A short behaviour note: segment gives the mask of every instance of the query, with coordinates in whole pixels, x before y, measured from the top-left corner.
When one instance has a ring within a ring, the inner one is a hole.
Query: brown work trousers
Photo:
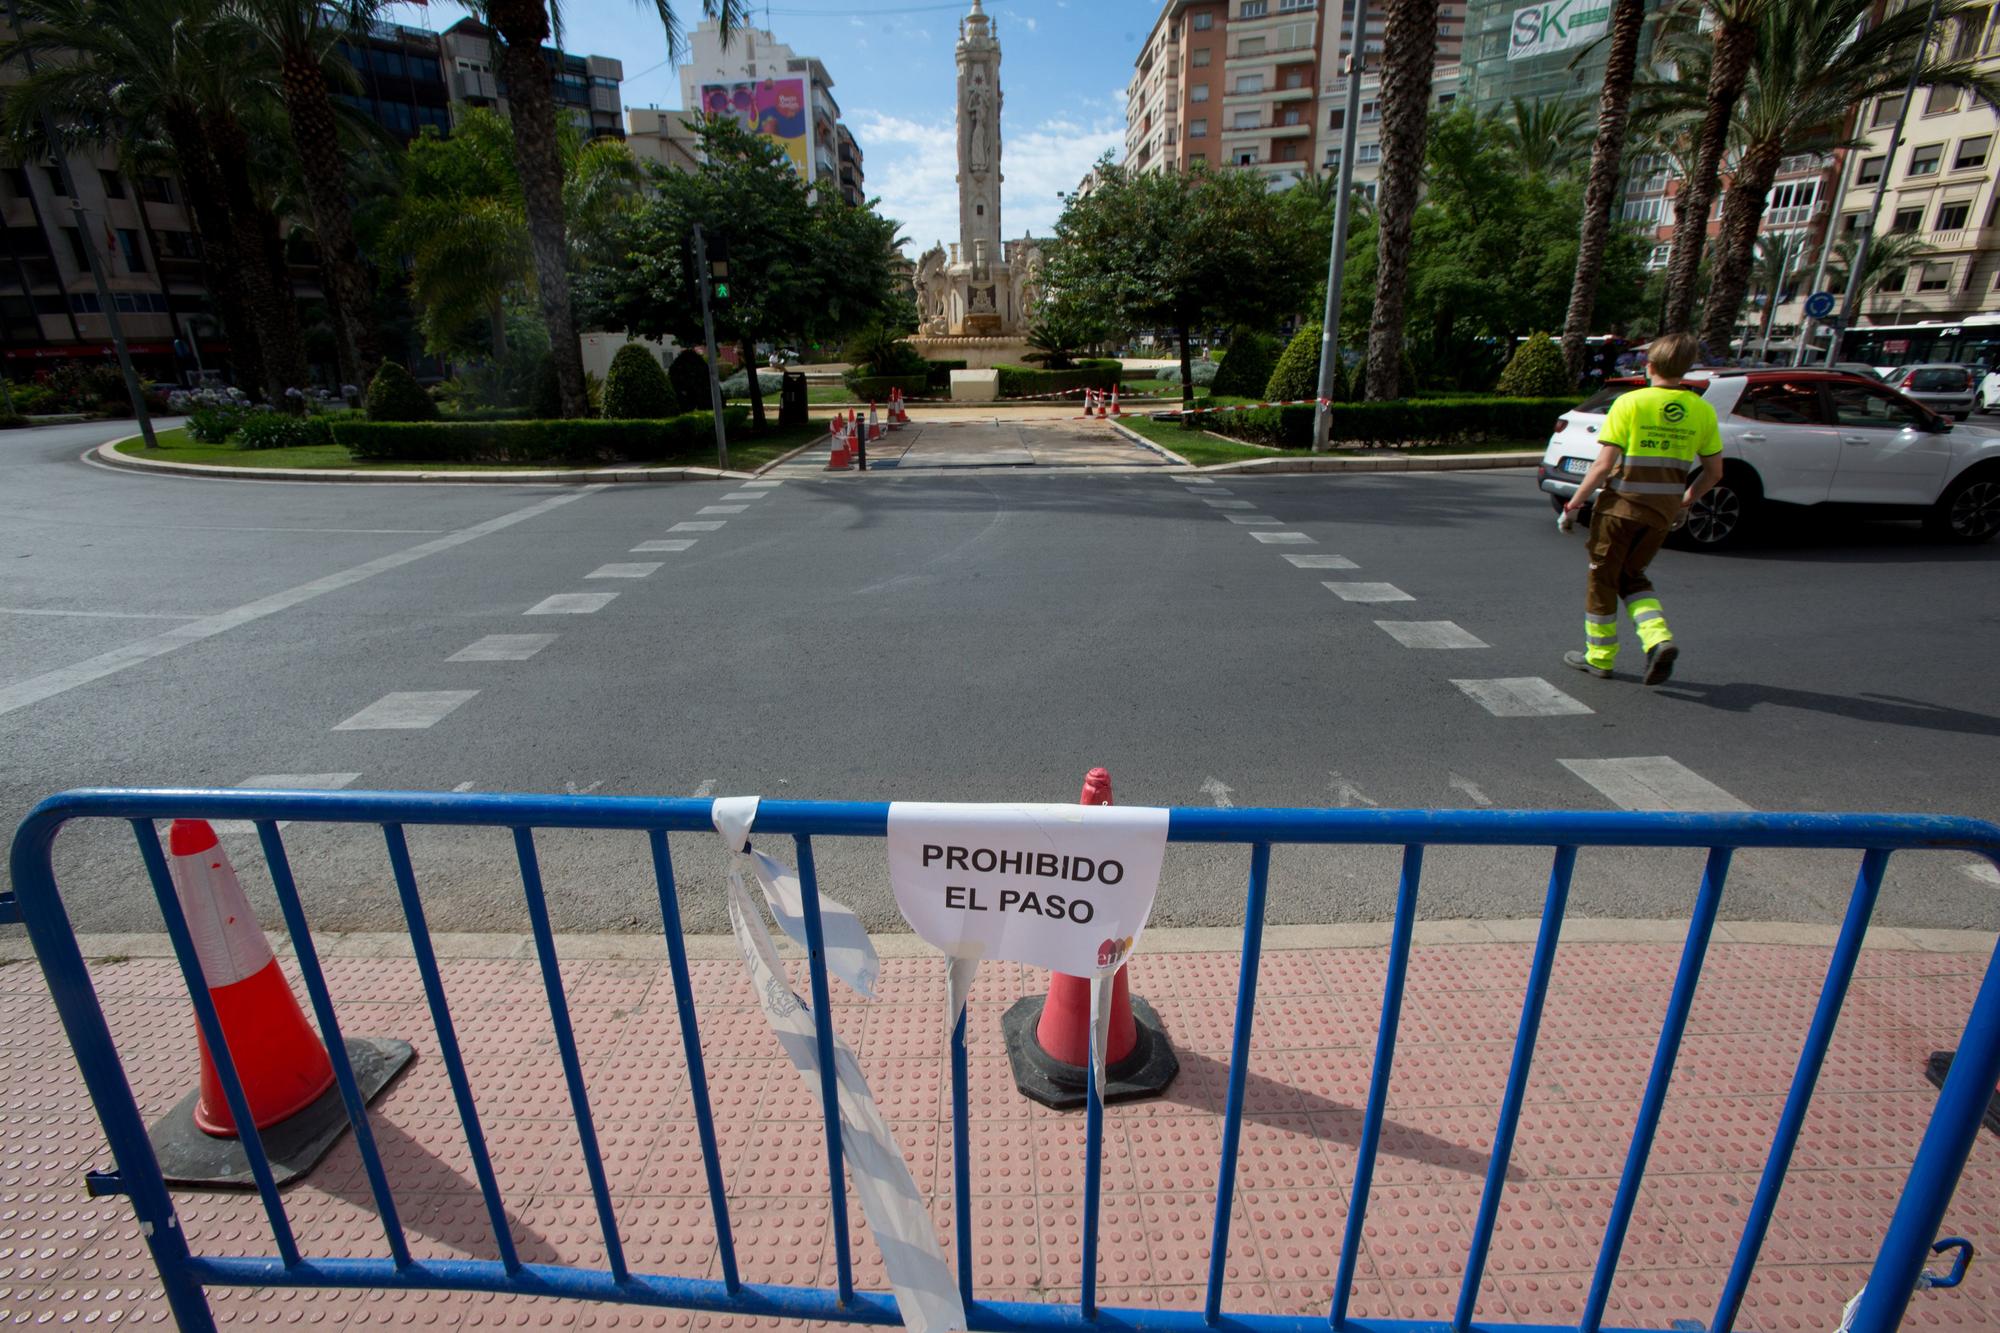
[[[1667,523],[1609,514],[1600,505],[1593,510],[1587,545],[1589,559],[1586,610],[1594,616],[1616,615],[1621,598],[1629,598],[1652,591],[1653,585],[1645,571],[1668,535]]]

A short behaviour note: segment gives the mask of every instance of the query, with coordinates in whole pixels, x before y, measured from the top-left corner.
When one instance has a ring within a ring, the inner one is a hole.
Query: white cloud
[[[880,197],[882,214],[900,221],[912,257],[941,240],[948,248],[958,237],[956,134],[951,119],[919,121],[858,108],[848,119],[864,154],[867,192]],[[1025,130],[1007,126],[1002,149],[1003,176],[1002,219],[1003,238],[1051,234],[1062,207],[1058,194],[1072,191],[1100,156],[1123,147],[1123,119],[1099,119],[1087,125],[1059,115]]]

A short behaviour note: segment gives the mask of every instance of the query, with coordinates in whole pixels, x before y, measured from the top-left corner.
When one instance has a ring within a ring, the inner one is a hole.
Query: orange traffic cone
[[[1110,398],[1110,416],[1115,417],[1122,415],[1119,405],[1118,396],[1119,392],[1118,385],[1114,383]]]
[[[1073,1109],[1085,1103],[1091,1012],[1089,979],[1052,972],[1046,997],[1019,999],[1003,1017],[1003,1032],[1016,1083],[1023,1095],[1056,1109]],[[1127,967],[1121,966],[1114,975],[1105,1054],[1107,1071],[1099,1093],[1106,1103],[1162,1094],[1178,1073],[1178,1062],[1159,1017],[1144,1000],[1130,995]],[[1096,767],[1087,774],[1079,802],[1086,805],[1113,804],[1109,771]]]
[[[851,462],[848,440],[848,426],[844,415],[837,415],[833,423],[831,431],[832,444],[828,466],[828,470],[847,470]]]
[[[877,407],[875,403],[871,401],[867,422],[867,440],[872,441],[879,440],[882,436],[882,427],[878,420]]]

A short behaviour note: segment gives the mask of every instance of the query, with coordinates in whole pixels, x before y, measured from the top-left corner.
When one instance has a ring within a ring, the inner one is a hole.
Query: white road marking
[[[498,531],[599,492],[605,484],[595,484],[562,494],[446,535],[163,632],[67,666],[0,688],[0,716],[9,713],[238,627]]]
[[[594,613],[610,603],[618,594],[614,592],[595,593],[570,593],[551,595],[524,612],[525,615],[579,614]]]
[[[584,577],[591,579],[638,579],[647,577],[659,570],[663,566],[658,562],[637,562],[621,563],[615,562],[602,565]]]
[[[1454,790],[1459,792],[1474,805],[1482,807],[1489,807],[1493,805],[1492,801],[1477,784],[1454,772],[1448,774],[1448,785]]]
[[[1375,624],[1407,647],[1423,649],[1469,649],[1484,648],[1490,646],[1451,621],[1379,621]]]
[[[1560,763],[1619,807],[1628,810],[1684,812],[1735,812],[1752,810],[1751,806],[1667,756],[1599,759],[1561,759]]]
[[[1286,553],[1281,556],[1295,567],[1305,569],[1333,569],[1346,570],[1357,569],[1358,565],[1350,559],[1339,555]]]
[[[452,655],[446,660],[452,662],[518,661],[529,659],[553,642],[557,636],[553,634],[526,634],[518,635],[496,634],[485,636]]]
[[[361,529],[302,527],[276,527],[217,525],[133,525],[143,530],[240,532],[305,534],[322,533],[352,535],[419,535],[441,533],[442,529]]]
[[[718,783],[718,779],[710,778],[702,781],[693,792],[693,797],[697,799],[705,799],[711,797]]]
[[[1211,482],[1199,483],[1207,489],[1199,491],[1191,489],[1189,493],[1200,496],[1219,496],[1235,494],[1231,489],[1218,486]]]
[[[671,532],[711,532],[719,530],[723,527],[727,520],[707,520],[705,521],[686,521],[677,523],[668,529]]]
[[[783,484],[782,479],[775,479],[763,480],[756,480],[746,481],[739,483],[740,489],[765,488],[772,488]]]
[[[452,789],[454,793],[463,793],[471,791],[475,785],[472,781],[466,781],[455,785]]]
[[[1451,682],[1496,717],[1558,716],[1591,714],[1594,710],[1559,690],[1544,678],[1455,679]]]
[[[720,504],[704,506],[697,510],[699,515],[723,514],[741,514],[747,510],[749,506],[742,504]]]
[[[361,777],[358,773],[282,774],[255,774],[236,784],[238,789],[263,789],[328,791],[346,788]],[[218,820],[212,824],[219,835],[255,836],[256,830],[254,821]],[[288,828],[293,821],[281,820],[275,826],[280,829]]]
[[[572,796],[588,795],[598,790],[603,784],[604,780],[600,779],[580,788],[573,781],[565,780],[565,786],[568,794]]]
[[[728,493],[720,497],[724,502],[747,501],[765,498],[770,492],[762,490],[740,490]]]
[[[1316,544],[1314,539],[1302,532],[1289,531],[1285,532],[1256,532],[1248,534],[1261,543],[1270,544]]]
[[[1972,879],[1995,886],[2000,886],[2000,870],[1985,862],[1963,863],[1960,868],[1963,873]]]
[[[428,729],[476,695],[476,690],[392,692],[334,727],[334,731]]]
[[[1228,514],[1223,516],[1231,522],[1239,525],[1256,526],[1268,525],[1275,526],[1279,524],[1279,520],[1270,517],[1259,515]]]
[[[630,550],[635,554],[681,552],[690,549],[697,541],[693,538],[646,540]]]
[[[1204,494],[1202,502],[1217,509],[1247,510],[1255,507],[1254,501],[1243,499],[1213,499]]]
[[[1394,602],[1415,600],[1412,596],[1392,584],[1384,582],[1348,582],[1324,581],[1323,586],[1346,602]]]
[[[1337,771],[1329,772],[1329,788],[1333,794],[1332,804],[1337,807],[1348,808],[1376,808],[1377,802],[1366,796],[1353,782]]]
[[[1208,776],[1204,781],[1200,789],[1203,794],[1210,797],[1215,807],[1224,809],[1233,808],[1233,789],[1224,784],[1213,776]]]
[[[36,617],[49,617],[190,621],[201,618],[192,614],[139,613],[133,612],[65,610],[32,608],[0,607],[0,614]]]

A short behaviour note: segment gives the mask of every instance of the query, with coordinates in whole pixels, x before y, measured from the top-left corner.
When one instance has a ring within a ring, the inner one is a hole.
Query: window
[[[1265,16],[1268,10],[1268,0],[1242,0],[1238,17],[1242,19],[1251,19]]]
[[[122,177],[115,171],[99,169],[99,173],[104,193],[108,199],[122,199],[126,197],[126,191]]]
[[[1621,221],[1658,225],[1665,219],[1667,203],[1664,197],[1654,196],[1637,199],[1628,199],[1621,208]]]
[[[171,181],[163,175],[141,175],[138,179],[139,193],[141,198],[149,202],[168,204],[175,203]]]
[[[1735,415],[1757,421],[1781,424],[1828,425],[1815,382],[1809,381],[1776,381],[1754,384],[1745,390],[1735,409]]]
[[[1315,8],[1316,0],[1278,0],[1277,11],[1283,13],[1310,10]]]
[[[1921,207],[1896,210],[1890,231],[1901,233],[1915,233],[1922,224],[1923,211]]]
[[[1189,121],[1186,137],[1190,139],[1206,137],[1208,133],[1208,121],[1204,118]]]
[[[1923,266],[1918,286],[1918,291],[1942,291],[1948,289],[1954,266],[1948,263],[1928,263]]]
[[[1288,126],[1301,125],[1302,111],[1296,107],[1286,109],[1283,114],[1281,124]]]
[[[1328,130],[1338,130],[1342,128],[1344,123],[1344,108],[1336,107],[1329,112]]]
[[[1298,70],[1291,70],[1286,72],[1283,82],[1283,87],[1288,90],[1299,89],[1306,87],[1306,75],[1304,71]]]
[[[1841,228],[1842,234],[1851,235],[1858,232],[1864,216],[1860,213],[1850,213],[1843,215]]]
[[[1867,185],[1879,183],[1882,179],[1884,173],[1886,158],[1881,155],[1862,159],[1856,179],[1856,185]]]
[[[1274,160],[1287,162],[1296,160],[1298,144],[1294,141],[1287,140],[1279,143],[1275,146]]]
[[[1955,22],[1954,41],[1951,58],[1955,60],[1969,60],[1975,58],[1979,51],[1981,37],[1991,11],[1984,8],[1963,12]]]
[[[136,274],[148,271],[144,252],[137,229],[119,228],[116,233],[119,248],[128,271]]]
[[[1264,92],[1264,82],[1261,74],[1239,75],[1232,90],[1236,94],[1254,94]]]
[[[1240,150],[1235,155],[1234,161],[1236,165],[1241,166],[1255,165],[1258,160],[1256,150]]]
[[[1380,143],[1361,144],[1357,151],[1357,164],[1371,164],[1380,162],[1382,152]]]
[[[1991,141],[1991,135],[1985,135],[1963,139],[1959,142],[1958,149],[1953,161],[1952,170],[1965,170],[1982,167],[1986,162],[1989,152]]]
[[[1340,164],[1343,150],[1338,146],[1326,148],[1324,166],[1329,170],[1337,170]]]
[[[94,293],[73,293],[69,295],[70,308],[75,314],[98,314],[103,312],[98,295]]]
[[[1912,149],[1906,176],[1912,177],[1922,175],[1934,174],[1939,171],[1943,150],[1943,144],[1931,144],[1916,147]]]
[[[1888,272],[1879,283],[1879,289],[1883,291],[1900,293],[1904,290],[1907,270],[1900,268]]]
[[[1961,99],[1960,89],[1939,85],[1934,85],[1928,89],[1924,113],[1926,116],[1942,114],[1957,110]]]
[[[1263,55],[1266,50],[1266,39],[1262,36],[1243,38],[1239,43],[1236,55],[1244,57]]]
[[[1887,127],[1897,119],[1901,112],[1903,101],[1902,96],[1881,98],[1877,103],[1870,123],[1873,128]]]
[[[1209,101],[1209,88],[1206,83],[1191,85],[1189,95],[1190,102],[1199,103]]]
[[[1205,67],[1209,65],[1212,57],[1212,49],[1204,47],[1193,51],[1190,58],[1190,62],[1193,67]]]
[[[1437,104],[1440,108],[1446,108],[1451,106],[1455,101],[1455,94],[1451,93],[1447,93],[1438,95]]]
[[[1378,121],[1380,117],[1380,110],[1379,103],[1374,101],[1364,101],[1360,107],[1359,123],[1366,124]]]
[[[1656,270],[1666,267],[1671,260],[1671,244],[1667,245],[1658,245],[1653,248],[1646,262],[1646,268]]]
[[[1194,30],[1199,31],[1210,30],[1213,26],[1213,12],[1203,11],[1192,15],[1191,25]]]
[[[1235,112],[1232,121],[1232,128],[1238,130],[1259,128],[1261,119],[1260,112],[1253,110]]]
[[[1273,49],[1282,51],[1303,49],[1314,44],[1314,23],[1308,22],[1278,25],[1270,30]]]
[[[1955,231],[1964,228],[1968,222],[1970,210],[1970,202],[1945,203],[1939,209],[1933,230],[1942,231]]]
[[[1833,381],[1826,386],[1836,424],[1842,428],[1919,429],[1927,426],[1929,419],[1923,409],[1884,390],[1855,382]]]

